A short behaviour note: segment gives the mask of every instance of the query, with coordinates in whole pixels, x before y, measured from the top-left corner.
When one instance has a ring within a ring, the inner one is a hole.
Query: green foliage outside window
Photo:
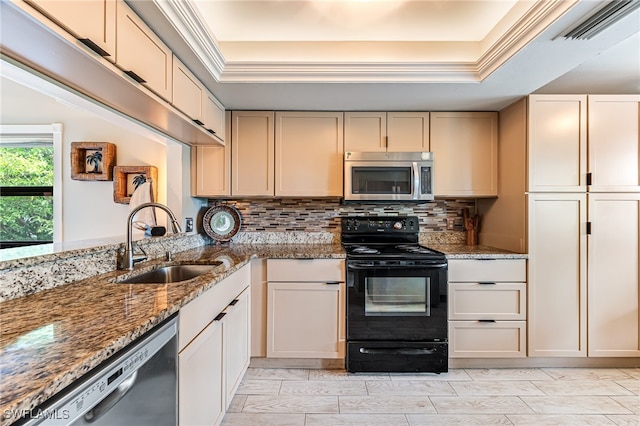
[[[0,196],[0,241],[53,241],[53,196],[32,195],[34,196]],[[11,147],[4,144],[0,149],[0,187],[13,187],[48,186],[53,187],[53,147],[48,146],[28,147]]]

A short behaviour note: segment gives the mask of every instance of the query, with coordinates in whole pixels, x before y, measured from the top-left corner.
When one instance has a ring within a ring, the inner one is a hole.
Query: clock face
[[[236,208],[229,206],[214,206],[207,210],[203,218],[203,227],[207,235],[216,240],[221,241],[229,241],[239,230],[241,223],[241,216]]]

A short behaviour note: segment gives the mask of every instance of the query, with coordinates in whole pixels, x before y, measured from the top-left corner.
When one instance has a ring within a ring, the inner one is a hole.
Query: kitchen
[[[335,210],[347,211],[347,215],[352,214],[357,214],[357,207],[342,205],[338,199],[325,198],[321,199],[312,198],[299,201],[291,201],[286,198],[278,199],[272,195],[273,200],[267,199],[263,201],[249,200],[232,200],[231,204],[239,207],[246,222],[247,232],[239,236],[247,240],[236,239],[235,243],[264,241],[259,238],[277,238],[282,236],[282,231],[286,232],[292,243],[305,243],[304,237],[307,231],[311,231],[315,241],[322,241],[332,243],[338,242],[335,235],[339,233],[339,223],[334,218],[328,225],[322,222],[327,216],[335,218]],[[166,181],[166,185],[159,188],[160,193],[159,199],[165,201],[174,211],[178,217],[196,217],[199,209],[203,205],[199,199],[191,197],[189,164],[191,154],[188,147],[173,143],[169,138],[159,136],[148,129],[140,129],[127,123],[121,125],[132,133],[124,135],[112,135],[115,141],[134,138],[150,147],[142,152],[132,152],[135,150],[127,150],[126,144],[118,144],[118,164],[137,164],[162,163],[164,155],[168,164],[165,170],[161,169],[159,178],[160,182]],[[427,239],[436,237],[430,230],[445,231],[452,225],[454,229],[453,235],[456,243],[464,242],[460,238],[463,220],[462,213],[465,207],[469,207],[473,210],[476,205],[475,201],[454,199],[438,200],[433,204],[392,206],[394,214],[412,215],[417,213],[423,219],[420,236],[427,245],[438,244]],[[87,214],[79,214],[74,220],[85,225],[84,229],[92,228],[91,224],[97,220],[102,224],[101,229],[111,234],[95,236],[99,237],[108,237],[112,235],[122,235],[125,220],[128,210],[126,206],[96,200],[96,205],[100,206],[95,213]],[[71,184],[76,185],[71,192],[77,191],[83,195],[88,192],[94,193],[96,198],[103,200],[110,200],[112,196],[111,192],[112,188],[110,183],[93,182],[89,183],[68,180]],[[101,123],[101,127],[97,127],[94,134],[79,135],[77,140],[110,140],[111,133],[116,131],[108,124],[120,120],[119,123],[123,123],[122,117],[117,114],[112,114],[106,124]],[[154,160],[149,161],[145,156],[152,148],[154,142],[159,139],[167,144],[166,153],[163,148]],[[181,249],[170,249],[175,252],[189,249],[196,249],[200,243],[195,241],[198,237],[194,235],[191,239],[187,238],[177,244]],[[274,210],[289,214],[276,214],[273,221],[267,216],[262,223],[251,217],[252,212],[259,212],[256,216],[261,217],[264,213],[268,214]],[[186,297],[171,294],[165,297],[154,298],[154,303],[161,306],[165,303],[170,304],[174,297]],[[150,258],[158,258],[164,254],[165,248],[153,248],[145,246],[145,251],[151,252]],[[278,228],[279,223],[286,217],[295,216],[306,219],[301,221],[292,220],[290,226]],[[103,263],[95,262],[103,268],[96,273],[105,273],[111,272],[108,268],[113,266],[107,260]],[[371,206],[367,212],[375,211],[377,216],[385,214],[385,206]],[[489,209],[495,200],[487,199],[478,202],[478,209],[482,211],[482,204],[489,204]],[[67,214],[74,215],[74,204],[70,204],[62,210]],[[504,225],[511,225],[516,218],[498,219]],[[136,303],[135,294],[131,296],[123,295],[123,299]],[[81,275],[82,271],[76,271],[75,280],[89,278]],[[64,102],[57,101],[57,110],[68,107]],[[278,252],[267,255],[259,255],[267,258],[271,256],[284,256]],[[64,226],[64,232],[74,232],[72,226]],[[328,253],[324,253],[322,257],[330,257],[335,255],[332,250]],[[107,258],[112,247],[104,247]],[[524,252],[520,245],[511,251]],[[65,265],[74,263],[71,255]],[[584,354],[585,347],[578,348],[578,353]],[[515,237],[515,244],[522,244],[521,239]],[[490,221],[483,231],[492,229]],[[120,237],[114,244],[122,242],[124,237]],[[110,111],[100,114],[103,116],[114,112]],[[466,279],[462,277],[459,284],[463,284]],[[502,202],[506,198],[500,197],[497,202]],[[252,293],[252,300],[257,299],[256,295]],[[228,124],[227,130],[235,128]],[[520,210],[524,209],[524,205],[518,205]],[[68,124],[65,120],[65,135]],[[145,141],[144,137],[152,140],[151,142]],[[65,199],[68,197],[65,185]],[[526,231],[522,229],[512,234]],[[233,130],[232,136],[226,140],[233,140]],[[171,179],[167,179],[167,175],[171,175]],[[63,100],[66,94],[60,96]],[[303,210],[296,204],[301,204]],[[49,259],[55,265],[55,260]],[[73,279],[75,274],[69,274]],[[580,321],[585,321],[582,315]],[[269,267],[265,273],[269,274]],[[235,182],[232,176],[231,183]],[[181,166],[187,163],[187,167]],[[96,257],[101,254],[97,252]],[[191,294],[188,298],[195,296]],[[436,174],[438,169],[436,165]]]

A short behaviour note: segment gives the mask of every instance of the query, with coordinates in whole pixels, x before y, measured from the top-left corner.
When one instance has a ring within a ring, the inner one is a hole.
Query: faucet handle
[[[165,254],[165,260],[167,261],[171,261],[172,259],[172,255],[171,251],[169,251],[167,250]]]

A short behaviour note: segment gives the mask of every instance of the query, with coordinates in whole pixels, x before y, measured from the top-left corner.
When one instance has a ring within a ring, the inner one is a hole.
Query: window
[[[57,203],[54,196],[54,190],[57,165],[54,140],[60,140],[60,133],[53,132],[59,125],[55,126],[0,126],[0,248],[7,248],[38,244],[50,243],[56,240],[55,235],[56,211]],[[34,133],[45,129],[48,133]]]

